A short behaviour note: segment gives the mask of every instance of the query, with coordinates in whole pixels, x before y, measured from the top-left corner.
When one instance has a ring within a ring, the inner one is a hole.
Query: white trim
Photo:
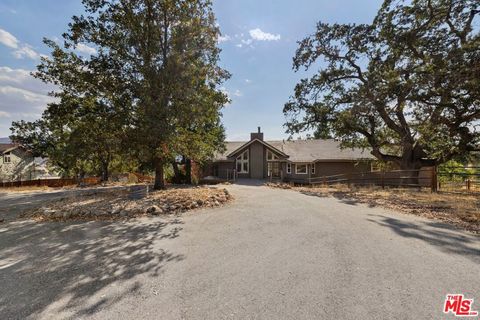
[[[3,155],[3,163],[11,163],[11,152],[5,152]],[[8,158],[8,162],[7,160]]]
[[[308,174],[308,164],[295,164],[295,173],[298,174]],[[298,170],[298,166],[305,166],[305,172],[299,172]]]
[[[275,151],[275,152],[284,157],[286,157],[288,158],[289,156],[283,152],[279,150],[273,146],[264,141],[258,139],[254,139],[246,143],[235,150],[231,152],[226,156],[229,157],[230,157],[237,153],[239,151],[247,147],[256,141],[262,144],[268,148]]]
[[[292,172],[292,165],[289,161],[286,165],[286,172],[287,174],[291,174]]]
[[[267,161],[275,161],[279,160],[279,157],[273,152],[269,149],[267,147],[266,153]],[[268,157],[271,156],[271,158]]]
[[[247,149],[236,158],[235,164],[235,168],[237,171],[237,173],[241,173],[241,174],[245,173],[249,173],[249,149]],[[238,169],[238,164],[240,164],[240,172]],[[246,171],[244,167],[244,166],[246,163]]]

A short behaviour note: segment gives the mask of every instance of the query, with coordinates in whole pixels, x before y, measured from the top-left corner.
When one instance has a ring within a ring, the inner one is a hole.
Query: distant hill
[[[7,137],[0,137],[0,143],[11,143],[11,140]]]

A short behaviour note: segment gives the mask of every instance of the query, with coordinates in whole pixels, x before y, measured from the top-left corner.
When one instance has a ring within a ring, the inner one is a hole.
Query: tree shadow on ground
[[[0,281],[2,285],[0,292],[0,318],[6,319],[15,318],[25,318],[37,315],[51,307],[76,318],[95,313],[102,308],[107,308],[117,303],[127,296],[138,291],[141,287],[136,277],[157,277],[166,265],[183,260],[184,256],[163,250],[157,240],[177,238],[181,229],[182,221],[178,219],[168,220],[157,219],[127,222],[51,223],[36,223],[29,221],[17,222],[0,225]],[[101,294],[108,286],[116,288],[113,295],[103,295],[95,300],[91,296]]]
[[[336,191],[325,193],[305,191],[301,191],[301,193],[305,195],[318,197],[320,198],[324,198],[333,197],[340,201],[340,202],[344,204],[351,205],[365,204],[371,207],[372,207],[376,206],[374,202],[369,202],[367,203],[356,198],[350,193],[346,192],[338,191]]]
[[[378,225],[389,228],[398,235],[407,238],[418,239],[438,248],[442,252],[464,256],[475,262],[480,264],[480,238],[474,235],[464,234],[452,226],[439,222],[424,222],[420,223],[408,222],[390,217],[376,214],[369,214],[372,218],[367,220]]]

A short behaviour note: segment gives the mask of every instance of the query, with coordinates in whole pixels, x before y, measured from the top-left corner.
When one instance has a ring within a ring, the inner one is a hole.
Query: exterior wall
[[[0,181],[9,181],[30,180],[35,179],[34,174],[34,158],[22,149],[18,148],[11,151],[10,154],[11,162],[7,163],[4,163],[4,156],[0,154]]]
[[[319,177],[336,175],[353,173],[357,173],[370,172],[370,162],[361,162],[349,161],[335,162],[331,162],[317,162],[313,164],[307,164],[307,174],[296,174],[296,164],[294,163],[291,164],[292,169],[290,174],[287,173],[287,163],[282,163],[282,168],[284,175],[284,181],[296,180],[306,180],[309,178],[315,178]],[[313,175],[311,172],[311,167],[315,164],[315,172]]]
[[[227,175],[231,175],[233,171],[234,168],[235,170],[235,163],[231,162],[214,162],[216,163],[211,163],[207,165],[203,168],[203,170],[202,174],[204,177],[211,176],[217,177],[221,179],[227,179]]]
[[[256,142],[250,145],[249,155],[250,155],[249,159],[250,165],[249,171],[250,173],[250,177],[254,179],[262,179],[265,177],[264,170],[265,165],[266,167],[265,156],[265,146],[260,143]]]

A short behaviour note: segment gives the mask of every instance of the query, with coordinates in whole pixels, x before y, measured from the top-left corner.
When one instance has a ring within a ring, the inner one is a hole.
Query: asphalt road
[[[148,218],[124,222],[56,223],[11,222],[0,224],[0,319],[293,319],[446,319],[442,312],[445,295],[449,293],[461,293],[476,299],[473,308],[480,311],[480,237],[431,221],[378,208],[371,208],[347,199],[323,198],[290,191],[253,186],[227,186],[237,199],[226,207],[188,213],[178,218],[170,217]],[[14,201],[24,201],[16,197],[1,200],[0,205],[15,210]]]

